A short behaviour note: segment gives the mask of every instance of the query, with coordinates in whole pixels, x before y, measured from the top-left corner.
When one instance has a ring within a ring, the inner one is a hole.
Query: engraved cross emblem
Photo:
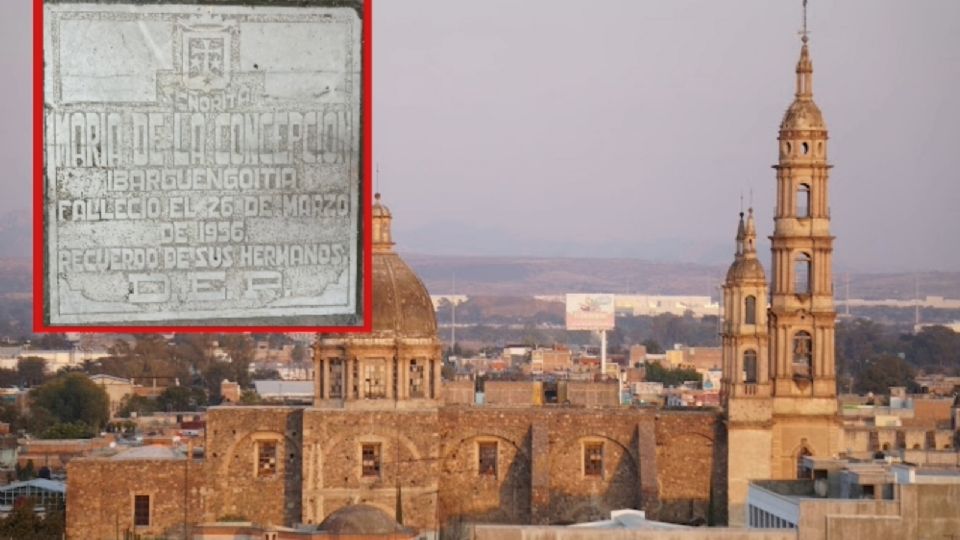
[[[188,71],[190,77],[202,76],[208,74],[218,77],[223,76],[224,72],[224,42],[223,38],[190,38],[188,44],[188,58],[189,62]]]

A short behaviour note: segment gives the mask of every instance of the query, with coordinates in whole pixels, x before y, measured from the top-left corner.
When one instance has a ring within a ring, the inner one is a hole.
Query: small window
[[[800,331],[794,336],[793,345],[793,370],[794,376],[808,378],[812,376],[812,337],[807,331]]]
[[[801,143],[801,150],[803,155],[807,155],[809,153],[809,149],[810,149],[809,143],[805,142]]]
[[[412,359],[410,362],[409,371],[409,397],[414,398],[422,398],[425,396],[424,375],[425,361],[423,360]]]
[[[584,476],[603,476],[603,443],[586,443],[584,446]]]
[[[146,527],[150,526],[150,495],[135,495],[134,500],[134,525],[137,527]]]
[[[275,475],[277,471],[277,441],[257,441],[257,477],[269,477]]]
[[[361,448],[361,475],[364,477],[380,477],[381,473],[381,444],[363,444]]]
[[[804,462],[804,457],[810,456],[813,454],[804,446],[798,453],[796,465],[796,479],[810,479],[812,476],[811,470],[807,468]]]
[[[342,399],[344,395],[343,387],[344,369],[343,361],[339,359],[331,359],[329,367],[330,372],[329,379],[329,398],[334,399]]]
[[[745,324],[749,324],[752,325],[756,324],[756,297],[751,295],[746,297],[745,302]]]
[[[811,190],[808,184],[803,183],[798,186],[796,197],[796,217],[801,218],[805,218],[810,217],[810,212]]]
[[[757,381],[757,353],[753,350],[748,350],[744,352],[743,365],[744,382],[748,384],[755,384]]]
[[[497,476],[497,468],[498,446],[498,442],[482,442],[478,444],[478,471],[480,475]]]
[[[806,253],[800,252],[795,259],[795,268],[794,293],[800,295],[807,295],[811,293],[811,257]]]
[[[371,399],[386,398],[385,360],[380,359],[365,360],[364,367],[364,392],[366,397]]]

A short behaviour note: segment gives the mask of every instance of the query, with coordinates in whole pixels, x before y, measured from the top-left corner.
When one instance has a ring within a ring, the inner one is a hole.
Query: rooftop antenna
[[[378,161],[376,165],[375,186],[375,192],[380,193],[380,165]]]
[[[742,215],[744,210],[743,205],[744,199],[742,191],[741,190],[740,197],[740,213],[742,217]]]
[[[920,324],[920,307],[919,290],[919,286],[918,275],[916,274],[914,275],[915,295],[915,301],[914,299],[915,307],[915,332],[917,332]]]
[[[451,307],[451,354],[453,354],[456,343],[456,303],[457,305],[456,296],[456,283],[455,270],[452,274],[452,284]]]
[[[848,271],[845,275],[845,295],[846,299],[845,306],[845,313],[848,317],[850,314],[850,276]]]

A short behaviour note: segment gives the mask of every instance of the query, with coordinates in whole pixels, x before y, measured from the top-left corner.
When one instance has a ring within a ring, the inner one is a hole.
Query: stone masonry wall
[[[150,460],[119,460],[104,458],[82,458],[71,461],[67,468],[68,487],[67,538],[71,540],[82,540],[94,538],[121,538],[127,531],[145,536],[182,535],[183,521],[196,522],[201,520],[199,513],[201,493],[206,485],[201,461],[193,460],[188,464],[186,459]],[[134,499],[135,495],[148,495],[150,499],[150,525],[146,527],[134,527]]]
[[[204,516],[206,521],[215,521],[225,516],[233,516],[264,524],[289,525],[301,520],[302,451],[303,445],[302,431],[303,409],[291,407],[216,407],[209,410],[207,419],[205,472],[208,476],[210,489],[204,493]],[[257,446],[262,440],[276,443],[276,470],[274,474],[257,474]]]
[[[725,472],[724,441],[718,437],[719,417],[714,411],[683,412],[632,408],[447,406],[438,408],[394,410],[378,410],[278,407],[219,407],[209,410],[204,460],[193,463],[188,493],[191,522],[211,522],[229,516],[268,525],[317,524],[334,511],[351,504],[369,503],[395,516],[399,488],[404,524],[426,531],[441,528],[445,538],[461,537],[468,523],[561,524],[605,518],[616,508],[644,509],[650,518],[683,523],[723,523]],[[138,532],[157,534],[183,526],[184,461],[83,459],[71,464],[69,472],[68,523],[71,532],[94,531],[101,537],[112,537],[119,516],[121,529],[132,526],[133,492],[141,491],[157,501],[150,529]],[[277,463],[270,475],[258,474],[257,444],[269,440],[277,445]],[[379,473],[365,476],[361,467],[362,445],[379,445]],[[479,459],[480,444],[496,443],[496,470],[481,474]],[[602,447],[602,467],[598,474],[588,474],[584,466],[586,446]]]
[[[399,486],[404,525],[423,530],[436,530],[438,482],[442,479],[438,462],[439,442],[437,409],[396,411],[392,410],[358,411],[331,409],[309,409],[304,412],[304,482],[302,487],[303,523],[320,523],[328,515],[343,507],[359,503],[371,504],[395,516]],[[361,469],[361,447],[365,444],[378,446],[380,454],[380,470],[378,475],[364,476]]]

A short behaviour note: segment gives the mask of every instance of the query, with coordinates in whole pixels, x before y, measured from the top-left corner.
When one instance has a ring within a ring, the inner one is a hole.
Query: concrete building
[[[531,351],[531,374],[547,374],[567,371],[573,366],[571,350],[565,348],[557,348],[551,349],[541,348],[537,348]]]
[[[800,464],[807,477],[799,480],[779,481],[772,480],[752,482],[749,489],[748,504],[748,523],[751,528],[772,528],[799,529],[798,540],[822,540],[852,538],[869,538],[874,540],[925,539],[949,538],[960,530],[960,475],[956,470],[929,469],[905,464],[878,462],[859,462],[805,457]]]

